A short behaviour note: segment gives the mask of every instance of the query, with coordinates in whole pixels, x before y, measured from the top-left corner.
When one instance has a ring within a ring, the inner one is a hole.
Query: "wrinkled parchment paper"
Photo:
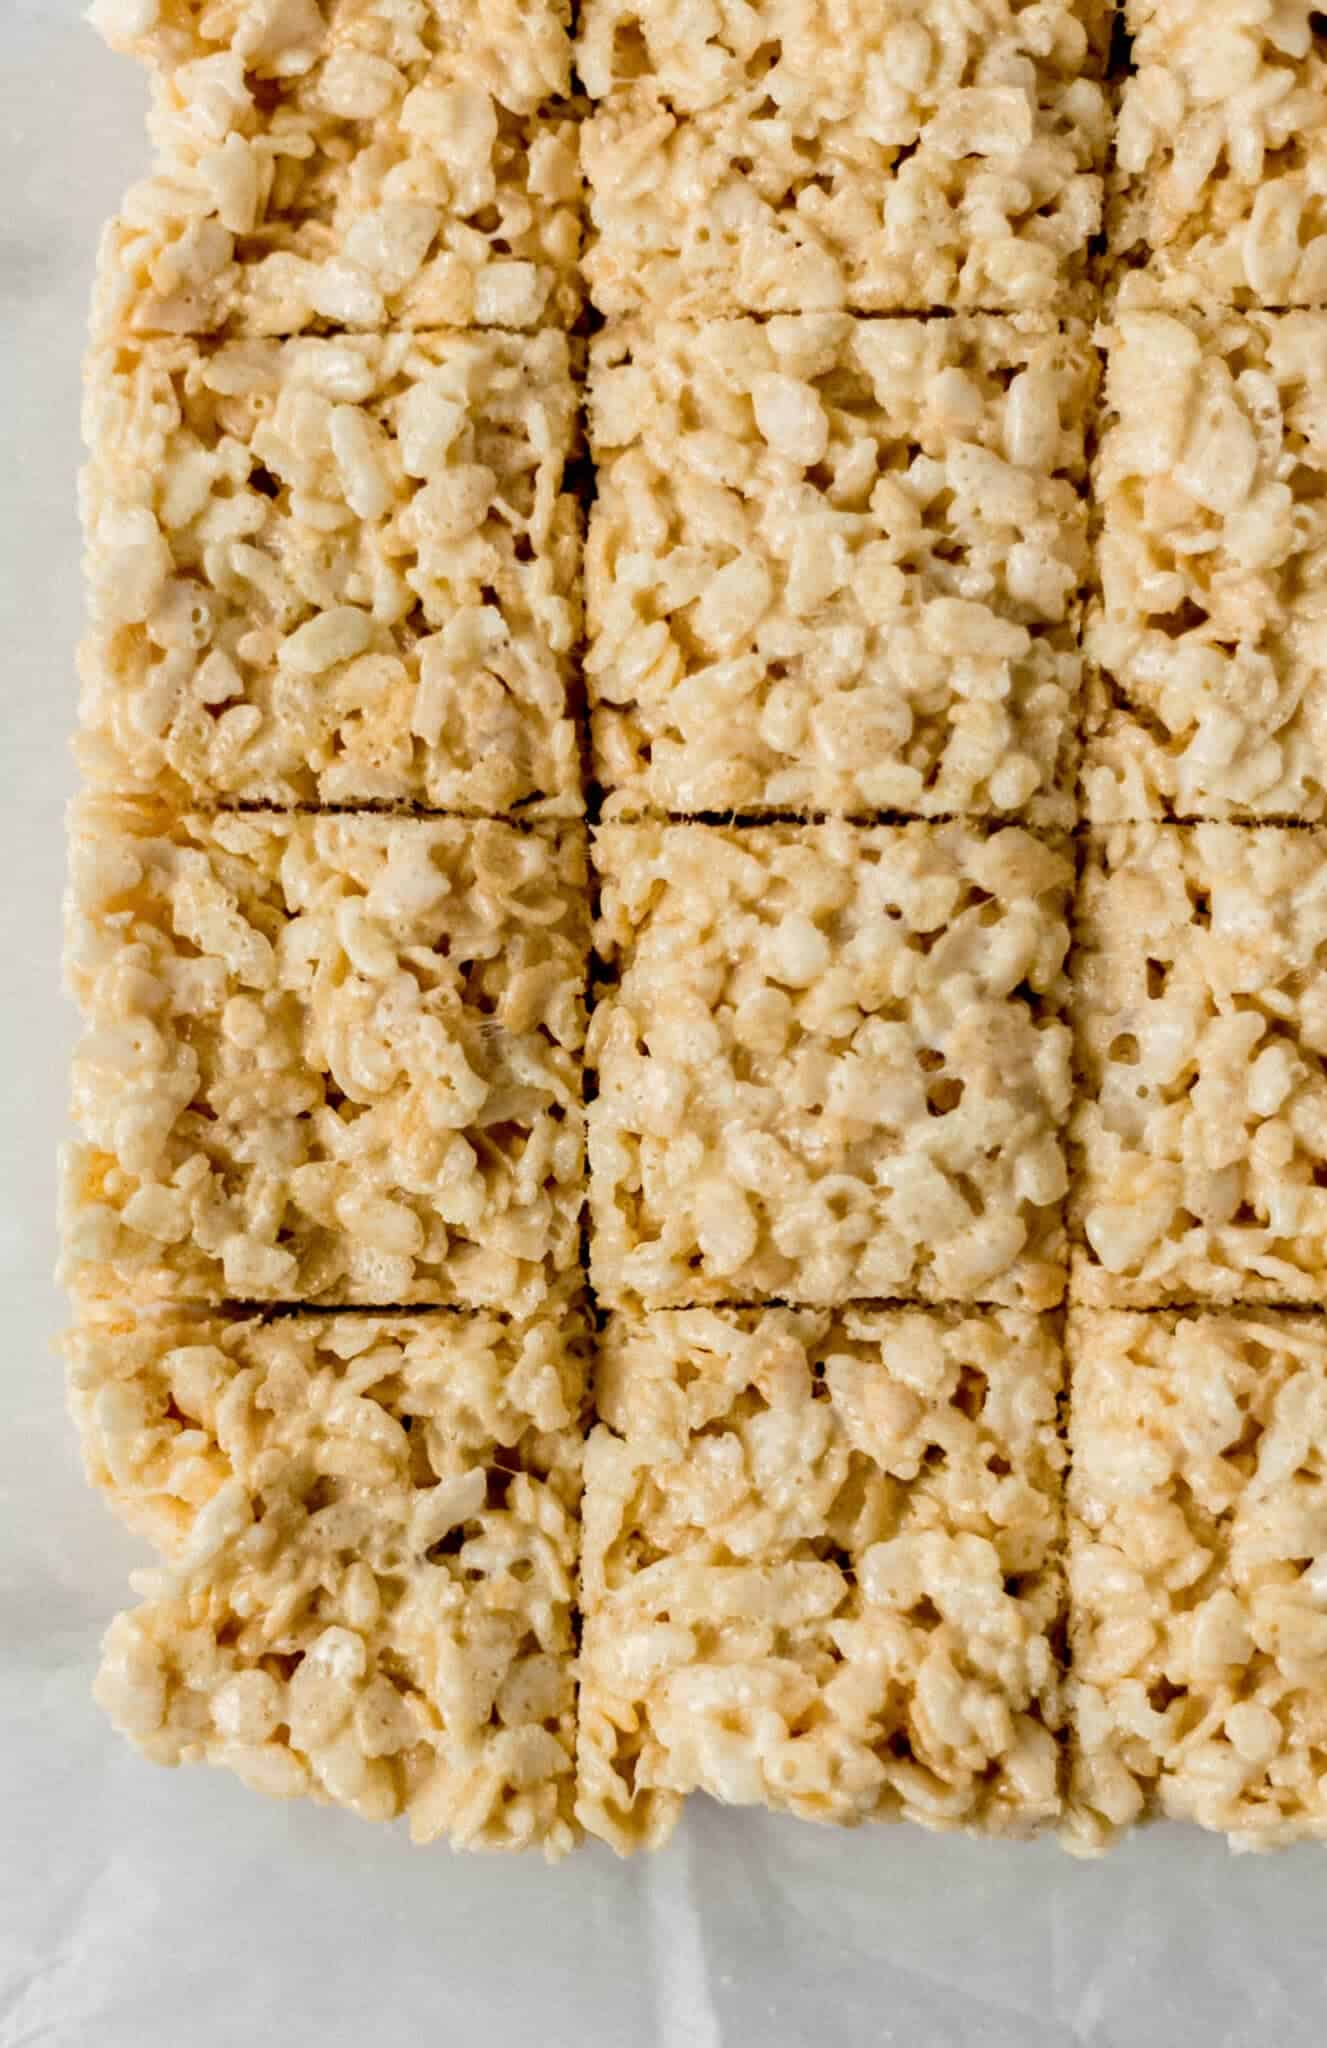
[[[79,359],[95,230],[144,158],[142,82],[80,23],[78,0],[0,0],[0,381],[7,457],[0,472],[1,867],[0,1251],[4,1328],[0,1476],[0,2048],[321,2048],[434,2048],[473,2038],[493,2048],[1087,2048],[1319,2048],[1327,2039],[1327,1850],[1232,1860],[1223,1845],[1177,1829],[1155,1830],[1099,1865],[1076,1865],[1051,1846],[996,1847],[883,1828],[845,1836],[698,1803],[668,1852],[630,1866],[591,1850],[559,1866],[412,1851],[404,1838],[322,1810],[268,1806],[220,1772],[161,1772],[141,1762],[106,1728],[87,1695],[99,1635],[142,1556],[83,1487],[50,1341],[65,1313],[48,1276],[54,1257],[54,1140],[62,1125],[72,1020],[57,994],[63,807],[73,783],[66,744],[76,699],[72,651],[80,603],[75,501]]]

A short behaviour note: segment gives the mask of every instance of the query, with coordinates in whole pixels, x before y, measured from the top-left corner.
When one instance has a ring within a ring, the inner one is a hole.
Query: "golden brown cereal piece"
[[[1103,0],[835,0],[828,7],[809,0],[719,0],[698,9],[679,0],[586,0],[579,24],[577,67],[595,108],[581,136],[590,218],[584,270],[593,303],[611,317],[651,308],[675,317],[826,310],[1031,309],[1072,303],[1084,284],[1087,243],[1099,226],[1109,116],[1102,80],[1109,11]]]
[[[374,1820],[406,1815],[415,1840],[562,1853],[574,1842],[574,1622],[586,1330],[568,1302],[523,1326],[487,1316],[212,1318],[196,1314],[85,1322],[71,1341],[72,1390],[91,1470],[120,1510],[159,1541],[167,1563],[138,1581],[147,1598],[110,1627],[96,1692],[115,1724],[157,1763],[212,1762],[274,1797],[312,1796]]]
[[[1070,865],[1063,854],[1013,827],[986,838],[956,825],[865,828],[836,824],[732,830],[696,825],[603,828],[595,844],[603,894],[597,944],[617,979],[594,1010],[587,1057],[599,1089],[590,1111],[592,1266],[601,1299],[617,1307],[773,1299],[832,1305],[859,1298],[981,1299],[1037,1308],[1055,1305],[1063,1288],[1061,1129],[1070,1098],[1069,1029],[1059,1021]]]
[[[85,433],[92,452],[83,488],[92,618],[84,645],[81,761],[90,778],[117,791],[162,793],[176,803],[222,798],[291,803],[410,802],[457,810],[568,816],[582,806],[577,738],[568,698],[571,655],[579,630],[580,515],[565,475],[577,441],[577,399],[565,336],[398,335],[211,344],[187,340],[128,344],[93,355],[85,399]]]
[[[1089,815],[1103,824],[1161,816],[1318,820],[1327,815],[1327,649],[1319,570],[1327,543],[1327,312],[1198,314],[1160,307],[1150,279],[1128,279],[1107,329],[1107,412],[1094,483],[1102,510],[1099,549],[1102,597],[1089,622],[1087,649],[1105,676],[1085,750],[1084,793]]]
[[[588,676],[598,777],[616,811],[766,809],[937,814],[1022,813],[1038,824],[1071,822],[1069,745],[1079,697],[1078,595],[1087,573],[1084,428],[1095,376],[1085,330],[990,318],[872,322],[833,314],[613,331],[595,344],[590,427],[599,473],[587,552]]]
[[[1072,1127],[1079,1156],[1072,1199],[1082,1243],[1074,1278],[1080,1299],[1103,1306],[1144,1307],[1192,1301],[1319,1301],[1327,1296],[1327,867],[1319,831],[1151,825],[1116,829],[1090,846],[1079,902],[1075,1016],[1082,1088]]]
[[[110,42],[140,54],[153,70],[154,173],[131,190],[104,237],[94,317],[100,339],[159,334],[287,335],[309,329],[569,326],[579,311],[580,178],[576,129],[561,101],[571,84],[567,0],[494,0],[463,8],[397,0],[100,0],[95,13]]]
[[[1116,140],[1117,175],[1109,211],[1111,244],[1116,255],[1145,260],[1152,280],[1175,302],[1256,306],[1320,305],[1327,301],[1327,44],[1320,11],[1307,0],[1127,0],[1127,20],[1133,33],[1132,70],[1125,80]]]
[[[578,1818],[621,1852],[666,1839],[689,1791],[841,1824],[907,1818],[929,1827],[1024,1835],[1057,1816],[1061,1678],[1053,1639],[1062,1611],[1060,1474],[1065,1454],[1055,1426],[1061,1351],[1049,1327],[1026,1314],[856,1308],[837,1313],[693,1310],[611,1318],[599,1357],[598,1406],[604,1420],[587,1449]]]
[[[1070,1846],[1097,1848],[1137,1818],[1161,1814],[1227,1833],[1235,1849],[1271,1848],[1327,1834],[1327,1329],[1321,1316],[1232,1310],[1218,1314],[1074,1313],[1069,1326],[1072,1455],[1069,1479],[1073,1761],[1067,1830]]]
[[[303,1300],[322,1304],[447,1302],[527,1311],[576,1263],[582,1184],[581,1053],[588,926],[583,835],[478,822],[263,815],[164,818],[148,806],[86,798],[75,813],[68,974],[88,1027],[75,1061],[74,1106],[85,1140],[70,1156],[66,1192],[66,1270],[80,1293],[185,1300]]]

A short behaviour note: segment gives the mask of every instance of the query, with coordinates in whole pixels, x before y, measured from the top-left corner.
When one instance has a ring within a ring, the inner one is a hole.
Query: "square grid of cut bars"
[[[1185,1817],[1254,1847],[1327,1833],[1327,842],[1325,568],[1327,39],[1301,0],[755,0],[551,0],[96,0],[98,26],[149,68],[154,165],[106,230],[95,293],[84,497],[89,582],[69,924],[71,984],[85,1012],[66,1185],[70,1396],[91,1480],[161,1557],[107,1637],[97,1696],[143,1751],[476,1846],[657,1845],[694,1791],[846,1825],[877,1818],[1100,1847],[1137,1818]]]

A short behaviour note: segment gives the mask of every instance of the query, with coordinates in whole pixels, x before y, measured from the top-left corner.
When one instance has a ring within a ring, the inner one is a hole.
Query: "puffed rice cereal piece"
[[[207,343],[184,339],[99,350],[90,363],[83,424],[91,455],[83,486],[91,624],[82,652],[82,765],[91,780],[119,791],[161,793],[177,803],[220,798],[290,803],[419,802],[436,808],[572,816],[582,807],[577,736],[568,698],[570,663],[579,631],[580,514],[565,473],[577,446],[577,396],[567,338],[552,332],[529,338],[498,333]]]
[[[595,108],[581,136],[591,222],[584,267],[592,302],[611,317],[655,307],[680,318],[736,312],[1046,308],[1071,301],[1083,286],[1087,246],[1100,221],[1109,114],[1102,82],[1109,10],[1102,0],[658,0],[584,0],[577,66]]]
[[[1156,825],[1117,828],[1089,846],[1079,902],[1074,1006],[1082,1087],[1072,1128],[1081,1165],[1074,1176],[1074,1212],[1081,1243],[1074,1275],[1078,1299],[1104,1306],[1144,1308],[1186,1302],[1327,1300],[1327,841],[1320,830]]]
[[[1107,417],[1094,479],[1101,508],[1100,561],[1102,599],[1089,618],[1086,647],[1105,680],[1086,750],[1083,791],[1090,816],[1102,824],[1164,815],[1318,820],[1327,815],[1327,603],[1322,594],[1327,540],[1327,312],[1202,314],[1159,309],[1149,280],[1130,279],[1108,328]]]
[[[695,1310],[610,1319],[598,1362],[599,1427],[587,1446],[582,1597],[585,1610],[578,1747],[578,1818],[622,1853],[666,1839],[689,1792],[701,1789],[730,1804],[761,1804],[821,1822],[909,1819],[933,1828],[1024,1836],[1058,1816],[1061,1679],[1056,1643],[1062,1612],[1060,1475],[1065,1455],[1056,1428],[1062,1357],[1051,1325],[1021,1313],[859,1309],[836,1313]]]
[[[596,837],[602,899],[596,945],[617,978],[594,1007],[586,1056],[599,1090],[589,1109],[593,1275],[602,1300],[613,1306],[671,1306],[768,1299],[831,1305],[859,1298],[992,1301],[1038,1309],[1055,1305],[1063,1289],[1065,1169],[1059,1136],[1071,1101],[1069,1030],[1060,1019],[1070,862],[1017,827],[985,837],[952,824],[869,828],[833,823],[811,827],[607,826]]]
[[[1039,824],[1073,821],[1064,762],[1078,696],[1077,605],[1087,569],[1084,426],[1095,379],[1086,335],[993,318],[873,322],[836,314],[611,331],[595,346],[590,428],[599,474],[587,548],[588,675],[598,776],[615,811],[760,809],[1025,814]]]
[[[1110,240],[1116,256],[1145,259],[1150,273],[1170,300],[1248,306],[1322,305],[1327,301],[1327,24],[1311,0],[1127,0],[1127,20],[1133,32],[1132,71],[1125,82],[1116,138],[1116,174],[1109,209]]]
[[[308,329],[570,326],[579,312],[580,177],[576,127],[561,99],[571,86],[568,0],[491,0],[458,8],[433,0],[99,0],[94,16],[113,45],[142,55],[153,71],[154,174],[133,188],[105,233],[93,323],[103,340],[158,334],[288,335]]]
[[[308,1796],[378,1821],[405,1815],[416,1842],[446,1835],[459,1847],[568,1849],[574,1841],[575,1649],[573,1631],[587,1331],[569,1302],[525,1326],[446,1312],[421,1317],[137,1318],[123,1310],[78,1330],[71,1346],[73,1393],[91,1469],[119,1508],[163,1545],[165,1567],[135,1576],[144,1603],[113,1622],[95,1692],[118,1729],[157,1763],[210,1762],[274,1797]]]
[[[581,1054],[589,922],[583,833],[494,823],[300,815],[165,816],[147,804],[85,797],[75,810],[68,917],[68,977],[88,1027],[74,1063],[74,1110],[86,1140],[70,1152],[66,1177],[65,1265],[72,1285],[87,1296],[367,1304],[446,1302],[528,1311],[577,1261],[582,1182]]]
[[[1167,1816],[1226,1833],[1234,1849],[1271,1849],[1327,1832],[1327,1322],[1292,1312],[1148,1315],[1081,1311],[1071,1317],[1070,1591],[1073,1759],[1066,1829],[1068,1845],[1091,1851],[1140,1817]]]

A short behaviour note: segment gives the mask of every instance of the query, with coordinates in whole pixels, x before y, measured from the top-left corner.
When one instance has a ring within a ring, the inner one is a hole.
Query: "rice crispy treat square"
[[[1078,600],[1087,575],[1084,428],[1096,377],[1086,332],[990,317],[872,322],[832,314],[609,332],[596,346],[591,387],[592,439],[600,468],[587,548],[588,675],[597,775],[619,810],[709,811],[747,807],[838,812],[1022,813],[1041,824],[1073,821],[1066,756],[1079,696]]]
[[[576,127],[563,100],[570,87],[569,0],[491,0],[462,8],[439,0],[101,0],[94,12],[110,42],[143,58],[152,72],[153,174],[129,192],[103,241],[93,324],[103,340],[159,334],[287,335],[310,329],[570,326],[579,313],[580,178]]]
[[[1063,1290],[1065,1170],[1060,1139],[1071,1093],[1069,1028],[1060,1019],[1070,861],[1017,827],[984,836],[955,825],[861,828],[834,823],[730,830],[699,825],[605,827],[595,839],[602,898],[596,945],[614,980],[593,1009],[586,1059],[598,1082],[589,1113],[593,1277],[602,1301],[625,1308],[784,1300],[816,1306],[874,1297],[994,1302],[1039,1309],[1055,1305]]]
[[[690,1791],[839,1824],[910,1818],[932,1828],[1023,1836],[1059,1815],[1061,1567],[1063,1446],[1056,1429],[1062,1355],[1050,1323],[1020,1313],[860,1309],[838,1312],[689,1310],[610,1319],[598,1360],[599,1427],[587,1446],[577,1816],[621,1853],[666,1839]]]
[[[1320,11],[1304,0],[1127,0],[1126,17],[1133,34],[1132,73],[1125,81],[1116,137],[1116,172],[1108,210],[1110,240],[1115,256],[1144,261],[1168,299],[1242,306],[1323,305],[1327,300],[1327,39]]]
[[[1071,1432],[1069,1585],[1071,1622],[1073,1763],[1067,1824],[1070,1842],[1096,1848],[1135,1819],[1159,1814],[1227,1833],[1235,1849],[1267,1849],[1327,1831],[1327,1322],[1290,1311],[1147,1315],[1082,1311],[1070,1318]]]
[[[1087,244],[1100,225],[1109,114],[1102,80],[1110,10],[1101,0],[754,0],[584,0],[576,65],[594,107],[581,136],[590,215],[584,269],[591,301],[609,317],[660,308],[675,317],[830,310],[922,312],[934,307],[1006,310],[1054,307],[1076,299],[1085,285]]]
[[[1319,820],[1327,815],[1327,602],[1322,593],[1327,523],[1327,312],[1199,314],[1161,310],[1149,282],[1135,278],[1124,288],[1108,331],[1107,414],[1094,480],[1101,509],[1101,601],[1089,617],[1086,645],[1105,682],[1084,757],[1084,795],[1090,816],[1102,824],[1165,815]]]
[[[82,650],[82,765],[92,781],[122,792],[163,794],[176,803],[236,798],[277,803],[412,803],[468,811],[574,816],[582,806],[578,739],[568,689],[579,624],[580,513],[566,473],[578,445],[577,394],[564,335],[395,335],[207,344],[188,339],[127,344],[91,360],[83,423],[91,455],[82,487],[92,622]]]
[[[88,1297],[370,1304],[457,1303],[526,1312],[577,1262],[582,1183],[581,1056],[589,921],[583,834],[492,823],[303,815],[163,816],[147,805],[84,798],[74,814],[67,973],[87,1026],[74,1066],[74,1111],[86,1141],[71,1151],[66,1178],[66,1263],[71,1284]]]
[[[109,1629],[95,1693],[117,1727],[157,1763],[210,1762],[276,1798],[308,1796],[378,1821],[405,1814],[417,1842],[446,1835],[459,1847],[568,1849],[574,1840],[575,1601],[587,1338],[583,1321],[568,1305],[522,1326],[491,1316],[211,1318],[199,1313],[139,1318],[126,1311],[80,1328],[70,1342],[71,1388],[91,1471],[120,1511],[159,1542],[166,1563],[134,1581],[145,1599]]]
[[[1101,1306],[1145,1308],[1190,1302],[1327,1301],[1327,841],[1321,831],[1212,825],[1118,827],[1088,847],[1079,900],[1075,998],[1080,1094],[1072,1128],[1080,1164],[1074,1178],[1077,1298]]]

